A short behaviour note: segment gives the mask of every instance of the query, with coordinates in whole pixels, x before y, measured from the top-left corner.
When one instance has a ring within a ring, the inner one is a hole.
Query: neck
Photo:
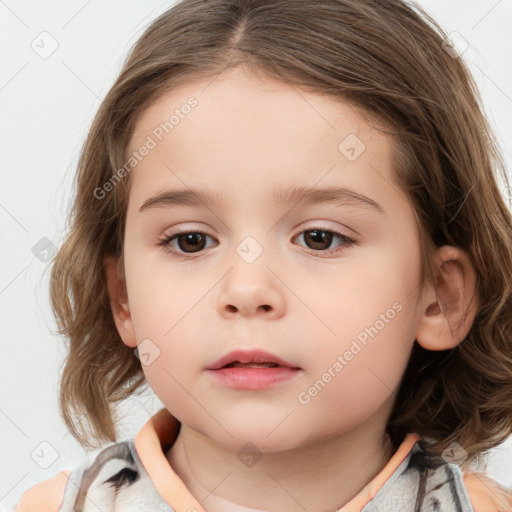
[[[290,450],[262,453],[261,458],[249,459],[246,467],[238,457],[239,453],[219,445],[200,433],[189,428],[183,424],[177,439],[166,455],[174,471],[178,474],[190,491],[208,512],[303,512],[308,509],[323,512],[333,512],[341,508],[355,496],[382,470],[393,454],[393,446],[385,431],[385,425],[369,421],[353,430]]]

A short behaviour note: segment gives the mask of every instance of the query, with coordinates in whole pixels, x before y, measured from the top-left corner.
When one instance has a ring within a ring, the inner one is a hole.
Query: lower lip
[[[227,367],[215,370],[209,370],[216,379],[221,383],[229,387],[239,389],[262,389],[269,388],[294,378],[300,371],[300,369],[283,366],[278,367],[260,368]]]

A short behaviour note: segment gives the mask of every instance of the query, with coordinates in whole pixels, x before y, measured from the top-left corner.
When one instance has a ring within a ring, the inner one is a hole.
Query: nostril
[[[238,308],[230,304],[226,306],[229,312],[233,312],[233,313],[238,311]],[[269,305],[263,305],[258,307],[262,309],[265,311],[271,311],[272,309],[273,308]]]

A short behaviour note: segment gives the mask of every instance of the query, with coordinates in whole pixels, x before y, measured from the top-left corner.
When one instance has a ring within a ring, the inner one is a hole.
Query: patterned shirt
[[[180,423],[164,408],[149,419],[134,439],[109,444],[97,452],[88,454],[80,464],[71,470],[61,471],[53,477],[29,488],[15,507],[16,512],[147,512],[207,512],[191,493],[171,466],[165,454],[173,444],[179,432]],[[408,433],[397,450],[385,466],[360,492],[341,508],[339,512],[499,512],[512,511],[512,496],[509,491],[481,473],[463,473],[457,464],[434,460],[422,449],[419,434]]]

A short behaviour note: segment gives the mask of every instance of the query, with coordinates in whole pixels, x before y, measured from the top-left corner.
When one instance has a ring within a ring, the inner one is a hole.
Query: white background
[[[0,108],[1,150],[0,225],[2,236],[0,270],[1,367],[0,407],[0,508],[15,504],[28,487],[75,465],[84,452],[62,423],[57,406],[57,387],[59,371],[64,354],[62,341],[50,332],[56,328],[49,306],[46,264],[36,257],[32,248],[45,236],[58,247],[62,243],[68,202],[71,196],[71,184],[81,145],[93,116],[118,73],[129,48],[150,22],[173,3],[155,0],[138,1],[133,0],[46,2],[5,0],[0,2]],[[483,95],[486,111],[497,134],[510,172],[512,147],[512,53],[512,0],[421,0],[420,4],[449,32],[458,32],[470,45],[464,53]],[[121,438],[132,437],[162,404],[149,392],[146,396],[129,401],[121,408],[128,414],[124,418]],[[504,485],[512,485],[512,444],[510,440],[489,453],[489,475]],[[45,60],[30,47],[45,37],[49,48],[52,40],[40,33],[47,31],[59,47]],[[45,469],[37,465],[51,460],[55,449],[55,461]]]

